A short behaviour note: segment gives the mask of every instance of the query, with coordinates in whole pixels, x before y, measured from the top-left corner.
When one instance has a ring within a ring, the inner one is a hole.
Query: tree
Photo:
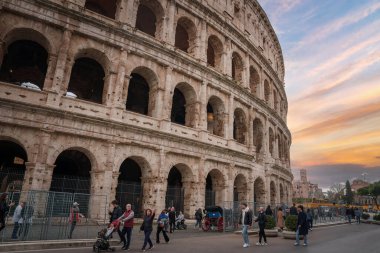
[[[330,190],[327,192],[329,201],[336,202],[340,202],[344,194],[344,191],[345,187],[344,183],[337,183],[330,186]]]
[[[358,189],[358,194],[364,196],[370,196],[373,200],[378,209],[379,208],[379,204],[377,201],[378,196],[380,196],[380,181],[376,182],[371,184],[367,187],[362,188]]]
[[[349,204],[349,205],[353,203],[353,198],[354,200],[353,194],[350,183],[347,179],[345,188],[346,190],[345,199],[347,204]]]

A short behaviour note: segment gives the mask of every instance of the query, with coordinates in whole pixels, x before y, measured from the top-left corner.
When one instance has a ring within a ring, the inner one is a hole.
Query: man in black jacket
[[[119,205],[117,200],[113,200],[111,203],[113,207],[113,211],[111,212],[110,213],[110,223],[111,223],[121,217],[123,214],[122,208]],[[120,238],[120,243],[124,241],[123,236],[119,228],[117,228],[117,232]]]
[[[293,205],[290,209],[290,215],[298,215],[296,205],[294,202]]]
[[[263,207],[260,207],[258,216],[255,220],[255,222],[258,222],[259,228],[259,242],[255,244],[257,245],[267,245],[267,241],[265,233],[265,229],[266,217]],[[264,243],[262,243],[262,238],[264,239]]]
[[[299,244],[299,236],[302,235],[304,236],[304,242],[303,246],[307,246],[307,239],[308,229],[307,216],[302,205],[297,206],[298,216],[296,230],[296,242],[293,244],[296,246],[300,245]]]
[[[249,208],[246,203],[242,203],[241,206],[242,211],[240,215],[239,222],[242,226],[242,230],[243,240],[244,242],[243,247],[245,248],[249,246],[248,229],[252,224],[252,212]]]
[[[171,208],[168,215],[169,219],[170,233],[173,233],[175,229],[176,214],[175,209],[176,208],[172,207]]]

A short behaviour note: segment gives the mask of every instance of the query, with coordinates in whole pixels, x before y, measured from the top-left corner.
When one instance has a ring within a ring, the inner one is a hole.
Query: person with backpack
[[[162,211],[157,220],[157,228],[156,239],[156,243],[159,244],[160,242],[160,234],[162,231],[165,240],[167,244],[169,242],[169,238],[165,229],[166,225],[168,222],[169,217],[168,216],[166,213],[166,210],[162,210]]]
[[[13,207],[15,203],[13,202],[9,204],[8,203],[8,195],[7,193],[3,193],[0,197],[0,231],[2,231],[5,227],[6,222],[6,218],[11,207]]]
[[[255,220],[255,222],[258,222],[259,228],[259,242],[256,243],[257,246],[263,245],[267,245],[267,239],[265,233],[266,218],[266,214],[264,211],[264,207],[260,207],[258,216]],[[262,244],[262,239],[264,239],[264,241]]]

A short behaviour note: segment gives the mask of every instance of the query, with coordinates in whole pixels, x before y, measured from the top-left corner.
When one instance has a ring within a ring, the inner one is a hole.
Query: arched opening
[[[165,203],[166,207],[173,207],[178,211],[183,211],[184,209],[184,191],[182,179],[182,175],[179,169],[175,166],[173,167],[172,167],[169,173],[167,183],[167,190],[166,194]]]
[[[26,170],[25,163],[27,160],[27,154],[23,147],[16,143],[11,141],[5,140],[0,140],[0,192],[20,192],[22,189],[25,171]]]
[[[248,193],[247,186],[247,182],[245,176],[241,175],[243,174],[238,174],[235,179],[234,182],[233,201],[241,203],[239,202],[247,201],[247,191]]]
[[[215,169],[212,169],[208,174],[206,178],[205,199],[205,207],[218,205],[216,206],[222,206],[223,204],[225,183],[223,175],[219,170]]]
[[[38,87],[42,91],[44,83],[48,65],[48,53],[44,47],[37,43],[33,41],[27,40],[17,40],[12,43],[7,47],[7,51],[3,59],[0,71],[0,80],[6,82],[21,85],[24,83],[31,83]]]
[[[209,99],[207,106],[207,128],[210,133],[219,136],[224,137],[224,121],[225,123],[224,116],[224,106],[222,100],[217,97],[213,96]]]
[[[116,196],[115,198],[119,203],[123,210],[126,204],[131,204],[136,216],[141,215],[142,211],[142,206],[143,202],[141,178],[142,178],[142,169],[136,159],[131,158],[127,158],[121,165],[119,171],[120,173],[118,179],[118,184],[116,190]]]
[[[102,66],[96,61],[90,58],[83,57],[75,60],[75,62],[72,68],[71,75],[67,91],[73,93],[80,99],[86,100],[97,103],[102,103],[104,84],[105,73]]]
[[[146,115],[148,115],[149,99],[150,88],[148,83],[145,78],[140,75],[136,73],[132,73],[128,88],[128,93],[126,105],[126,110],[132,111],[138,113]]]
[[[92,166],[89,158],[83,152],[73,149],[69,149],[62,152],[57,158],[55,162],[55,167],[53,172],[51,185],[50,187],[50,191],[61,192],[90,194],[91,184],[91,179],[90,175],[91,167]]]
[[[275,184],[272,180],[270,183],[270,203],[273,208],[276,204],[276,189]]]
[[[284,189],[282,184],[280,184],[280,200],[281,204],[280,202],[281,206],[282,204],[286,204],[285,196],[284,191]]]
[[[136,23],[135,27],[139,30],[149,35],[154,37],[159,38],[161,33],[162,25],[163,14],[164,12],[159,2],[155,0],[141,0],[137,10]]]
[[[221,69],[221,63],[223,51],[223,45],[221,41],[214,35],[212,35],[208,38],[207,57],[207,64],[219,70]]]
[[[183,125],[185,125],[186,121],[186,101],[185,97],[181,91],[177,88],[174,89],[174,90],[172,106],[171,115],[171,121],[178,124]]]
[[[260,77],[258,72],[252,65],[250,68],[250,85],[251,93],[255,95],[256,97],[258,94],[258,88],[260,81]]]
[[[198,115],[199,113],[199,109],[197,109],[197,100],[195,91],[192,86],[186,83],[180,83],[175,87],[174,91],[172,103],[171,117],[171,121],[178,124],[184,125],[188,127],[196,127]]]
[[[270,94],[271,94],[269,82],[266,79],[264,82],[264,98],[266,103],[269,104],[270,102]]]
[[[233,138],[238,142],[242,144],[245,144],[246,142],[246,135],[247,129],[244,111],[242,109],[238,108],[239,109],[235,109],[234,114],[233,133]]]
[[[260,119],[258,118],[256,118],[253,122],[253,145],[255,145],[256,149],[256,153],[258,154],[262,151],[263,139],[264,132],[263,131],[263,125]]]
[[[274,106],[274,110],[276,110],[277,112],[278,108],[278,98],[277,91],[275,90],[273,90],[273,96]]]
[[[257,207],[261,206],[265,206],[265,189],[264,182],[261,178],[257,178],[254,182],[254,201]]]
[[[273,129],[270,126],[269,129],[269,134],[268,138],[269,144],[269,151],[272,157],[274,157],[274,147],[275,137]]]
[[[282,139],[281,134],[277,134],[277,140],[278,154],[280,159],[283,159],[283,150]]]
[[[243,62],[241,57],[238,53],[234,52],[233,51],[232,58],[232,78],[236,81],[240,83],[241,81],[242,83],[243,71]]]
[[[175,38],[175,47],[185,52],[193,55],[195,50],[196,40],[196,29],[194,23],[190,20],[186,18],[182,17],[177,22]]]
[[[85,4],[85,8],[92,11],[102,15],[110,18],[115,19],[115,15],[117,6],[117,1],[115,0],[86,0]]]

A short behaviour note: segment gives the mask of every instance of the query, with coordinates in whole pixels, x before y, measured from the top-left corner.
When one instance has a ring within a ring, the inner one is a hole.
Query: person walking
[[[21,212],[22,214],[22,210],[25,204],[25,202],[20,202],[18,206],[16,208],[14,212],[12,220],[14,223],[14,228],[12,234],[11,239],[15,239],[14,240],[18,239],[18,236],[17,236],[19,229],[20,225],[19,221],[20,221],[22,217]]]
[[[293,203],[292,208],[291,206],[289,213],[290,211],[290,215],[298,215],[296,205],[297,204]]]
[[[202,211],[200,207],[195,213],[196,222],[195,227],[196,229],[198,225],[199,229],[201,229],[202,221]]]
[[[360,218],[361,214],[360,210],[357,208],[355,208],[354,214],[355,212],[356,223],[358,224],[362,223],[361,222]]]
[[[266,215],[264,211],[264,207],[260,207],[258,216],[255,220],[255,222],[258,222],[259,228],[259,242],[256,243],[257,246],[263,245],[267,245],[267,239],[265,233]],[[264,241],[262,244],[262,239],[264,239]]]
[[[67,238],[72,239],[72,235],[75,228],[78,222],[79,224],[81,218],[85,217],[80,213],[79,204],[76,202],[74,202],[72,207],[70,208],[69,223],[71,223],[71,226],[69,236],[69,237]]]
[[[145,213],[143,220],[143,223],[140,228],[141,231],[144,231],[144,241],[142,249],[142,251],[146,252],[146,247],[149,242],[149,246],[148,250],[152,249],[154,247],[152,242],[150,238],[150,236],[153,230],[153,221],[155,214],[155,210],[152,211],[151,209],[147,209],[146,208]]]
[[[110,214],[110,223],[111,223],[118,219],[123,215],[123,213],[122,209],[119,205],[117,200],[113,200],[111,203],[111,204],[113,207],[112,213],[111,211]],[[121,232],[119,227],[117,227],[116,230],[119,236],[120,240],[119,245],[122,242],[124,242],[122,232]]]
[[[284,215],[282,210],[284,210],[280,207],[278,208],[277,217],[277,228],[278,226],[281,230],[282,231],[284,227]]]
[[[166,210],[162,210],[162,211],[158,218],[157,223],[157,224],[156,243],[159,244],[160,242],[160,234],[162,231],[165,240],[167,244],[169,242],[169,238],[165,229],[166,225],[168,222],[169,218],[167,214],[166,215]]]
[[[307,246],[307,240],[308,230],[307,217],[305,213],[304,212],[304,207],[301,205],[300,204],[297,208],[298,215],[297,224],[296,229],[297,227],[296,234],[296,241],[294,244],[295,246],[299,246],[299,239],[300,235],[303,235],[304,237],[304,242],[303,246]]]
[[[175,208],[173,207],[171,207],[168,215],[169,217],[169,223],[170,229],[170,233],[173,233],[175,229],[176,215]]]
[[[129,250],[134,222],[134,212],[132,209],[132,208],[131,204],[126,204],[126,209],[124,213],[118,219],[124,222],[124,225],[121,234],[121,239],[123,243],[123,245],[122,249],[125,250]]]
[[[244,243],[243,246],[244,248],[249,247],[248,229],[252,224],[252,212],[249,208],[246,203],[242,203],[241,206],[241,212],[239,220],[239,224],[243,225],[242,226],[242,234]]]
[[[19,235],[20,233],[21,239],[22,240],[26,240],[28,237],[29,230],[32,223],[32,219],[34,212],[33,202],[28,204],[26,202],[25,204],[21,211],[21,218],[19,221],[19,222],[21,225]]]
[[[351,224],[351,219],[352,215],[351,214],[351,210],[348,206],[346,209],[346,216],[348,220],[349,224]]]
[[[307,222],[309,230],[312,231],[313,225],[313,215],[310,209],[307,209],[307,214],[306,212],[307,218]]]
[[[11,207],[13,207],[15,203],[13,202],[9,204],[8,203],[8,195],[7,193],[3,193],[0,197],[0,231],[1,231],[5,228],[6,220],[8,213]]]
[[[265,215],[272,216],[273,216],[273,212],[270,205],[268,205],[265,211]]]

